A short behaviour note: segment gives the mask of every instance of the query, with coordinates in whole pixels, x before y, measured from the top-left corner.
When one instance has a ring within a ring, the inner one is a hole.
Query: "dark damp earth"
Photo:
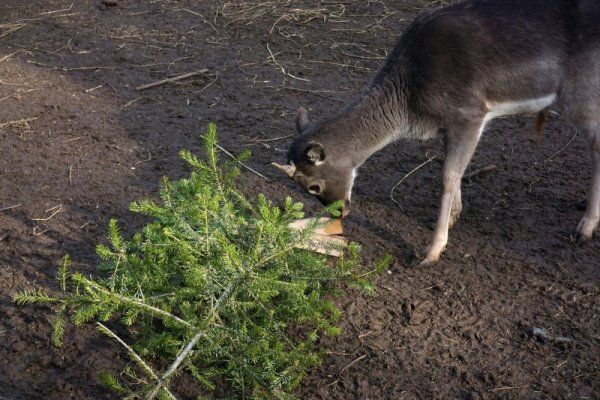
[[[177,153],[183,148],[201,153],[200,135],[211,121],[217,122],[222,146],[235,153],[247,148],[254,153],[248,164],[269,178],[269,182],[247,171],[241,181],[248,194],[264,193],[278,203],[287,195],[305,201],[310,210],[319,205],[267,164],[282,160],[294,136],[295,109],[305,105],[316,120],[338,109],[366,84],[402,30],[419,10],[447,2],[403,1],[278,1],[246,2],[54,0],[0,2],[0,283],[0,399],[110,399],[96,376],[99,370],[118,371],[128,360],[122,349],[91,327],[68,328],[62,349],[51,346],[49,316],[44,308],[14,306],[10,295],[25,288],[58,288],[54,271],[61,256],[69,253],[80,270],[92,273],[97,260],[93,247],[105,239],[108,219],[117,216],[128,233],[145,222],[128,211],[130,201],[155,194],[161,176],[178,177],[186,173]],[[586,145],[559,116],[552,116],[544,128],[542,143],[536,145],[532,116],[495,120],[487,129],[468,172],[493,165],[497,168],[465,180],[463,188],[465,207],[441,261],[431,268],[410,267],[426,248],[439,201],[442,142],[398,142],[375,154],[360,170],[353,196],[353,209],[345,227],[350,238],[361,243],[370,261],[391,253],[396,261],[377,281],[377,294],[370,297],[357,293],[337,301],[343,312],[341,337],[320,341],[330,354],[321,368],[312,370],[296,394],[302,399],[557,399],[598,398],[600,391],[600,234],[584,247],[575,246],[569,236],[584,212],[578,206],[585,197],[592,169]],[[137,92],[138,85],[205,68],[208,72],[177,82]],[[404,180],[393,194],[399,205],[390,199],[390,190],[401,178],[433,155],[440,155]],[[544,328],[550,339],[533,335],[533,328]],[[181,399],[193,398],[182,384],[178,393]]]

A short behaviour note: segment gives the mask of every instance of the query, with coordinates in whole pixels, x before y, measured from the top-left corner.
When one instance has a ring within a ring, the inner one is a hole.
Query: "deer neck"
[[[326,123],[325,127],[316,134],[316,138],[325,146],[329,148],[331,153],[347,160],[353,168],[359,167],[373,154],[397,139],[419,137],[417,126],[418,120],[408,106],[408,91],[402,82],[388,80],[371,87],[355,102],[343,110],[335,117]]]

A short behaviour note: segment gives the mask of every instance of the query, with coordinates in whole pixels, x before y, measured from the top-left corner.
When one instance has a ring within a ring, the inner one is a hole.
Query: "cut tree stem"
[[[151,400],[155,398],[168,380],[171,375],[176,372],[179,366],[188,355],[201,337],[205,335],[204,328],[200,328],[194,336],[180,352],[175,361],[171,364],[167,370],[157,381],[158,382],[155,388],[151,391],[147,397],[148,400]],[[234,285],[230,284],[223,292],[216,302],[211,311],[211,313],[207,318],[207,324],[211,323],[214,317],[221,306],[229,297],[233,291]]]

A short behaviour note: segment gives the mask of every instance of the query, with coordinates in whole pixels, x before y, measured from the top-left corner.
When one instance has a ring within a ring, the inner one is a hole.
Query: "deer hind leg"
[[[428,248],[426,257],[420,264],[421,266],[434,264],[438,261],[448,242],[448,233],[451,223],[455,222],[462,208],[461,193],[461,181],[466,168],[472,158],[483,129],[483,122],[466,126],[462,126],[449,130],[446,134],[446,157],[444,163],[442,185],[443,191],[437,224],[432,241]]]
[[[452,229],[459,218],[462,210],[462,203],[461,186],[459,185],[458,189],[455,193],[454,199],[452,203],[452,207],[450,213],[449,229]],[[449,144],[449,139],[447,135],[444,140],[445,146],[445,150],[447,153]]]
[[[588,195],[586,211],[576,230],[576,236],[579,242],[584,242],[591,239],[594,231],[597,228],[600,221],[600,122],[596,122],[582,129],[591,148],[592,160],[592,178],[591,187]]]

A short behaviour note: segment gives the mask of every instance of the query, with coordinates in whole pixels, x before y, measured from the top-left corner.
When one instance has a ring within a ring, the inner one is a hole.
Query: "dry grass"
[[[358,0],[332,1],[265,0],[261,1],[223,1],[214,9],[213,24],[227,31],[238,28],[256,27],[257,35],[266,39],[266,57],[263,64],[271,65],[283,74],[283,82],[281,86],[269,87],[280,90],[299,90],[338,101],[339,99],[318,93],[313,87],[312,79],[307,77],[324,67],[343,68],[351,76],[363,76],[372,73],[387,56],[387,50],[369,46],[373,36],[390,29],[385,25],[386,20],[399,12],[391,10],[383,0],[362,1]],[[309,47],[330,49],[330,52],[320,52],[327,57],[305,57],[312,52],[305,50]],[[253,68],[257,66],[241,65],[241,69]],[[314,35],[315,31],[324,33],[321,37]]]
[[[222,19],[224,27],[233,24],[251,25],[255,23],[263,24],[265,20],[269,21],[269,29],[267,33],[271,35],[277,33],[285,37],[299,37],[303,27],[314,21],[320,21],[335,24],[346,24],[359,17],[370,17],[376,21],[362,29],[355,29],[358,33],[375,29],[382,20],[393,14],[382,0],[367,1],[351,0],[336,2],[325,1],[309,2],[294,0],[275,0],[273,1],[226,1],[218,6],[215,13],[215,23]],[[362,9],[376,9],[378,11],[359,14],[353,13],[351,9],[357,9],[360,5]]]

